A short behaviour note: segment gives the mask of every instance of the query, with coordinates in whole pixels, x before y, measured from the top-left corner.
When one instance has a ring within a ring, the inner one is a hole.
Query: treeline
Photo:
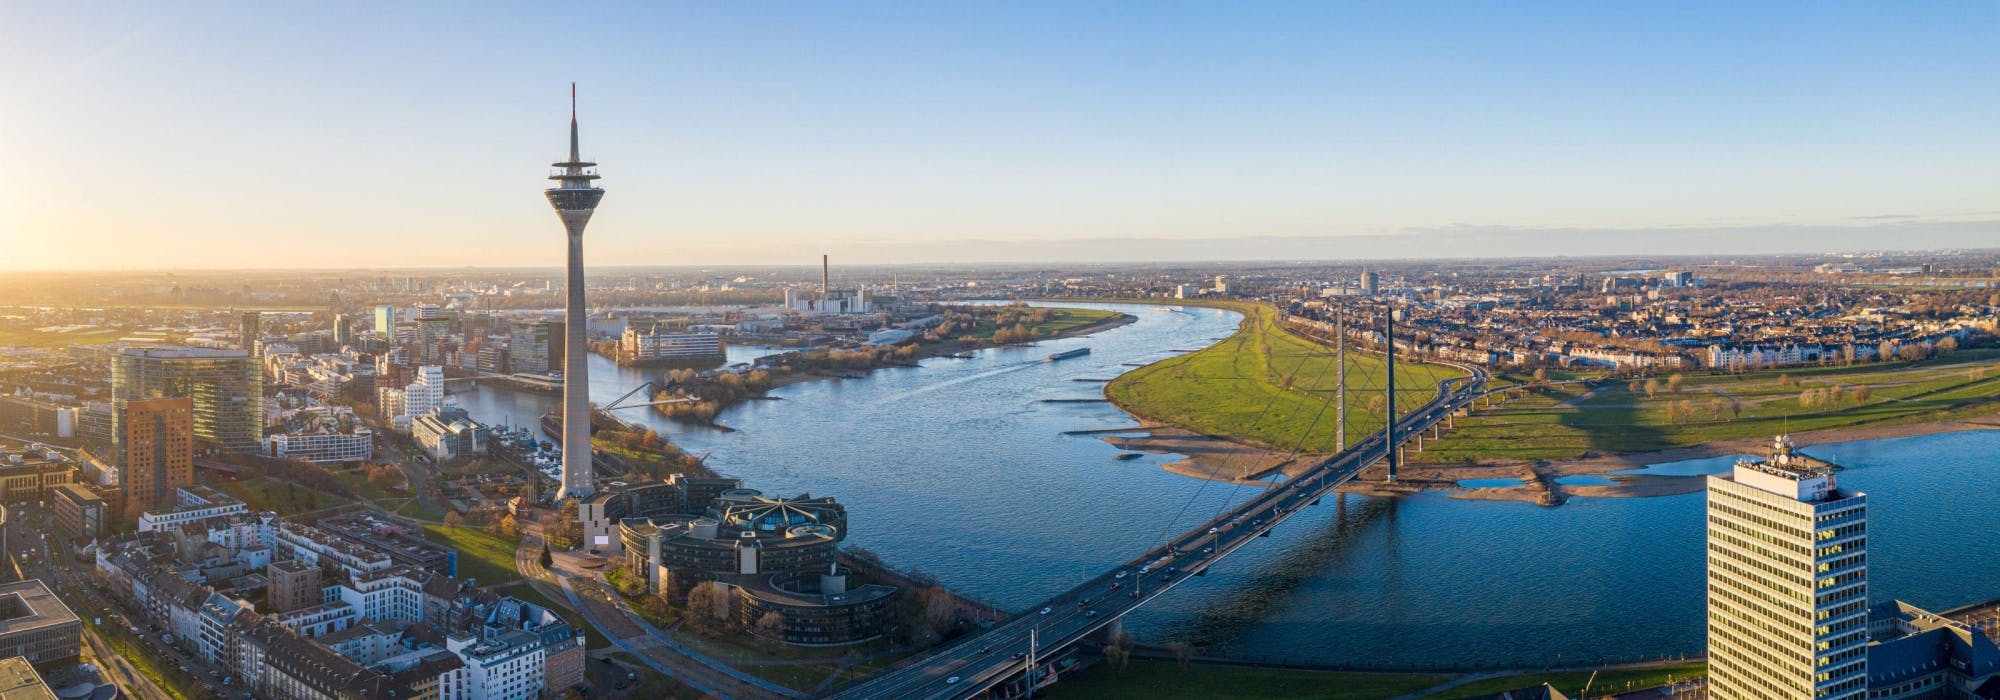
[[[768,370],[756,370],[746,373],[725,372],[706,374],[690,369],[676,369],[665,373],[664,388],[654,393],[652,399],[656,402],[692,398],[699,400],[676,403],[661,403],[653,406],[659,413],[675,420],[710,424],[720,411],[741,401],[763,393],[773,386],[774,375]]]
[[[926,341],[943,342],[954,339],[968,343],[984,340],[1002,344],[1028,342],[1050,334],[1038,328],[1059,316],[1063,313],[1058,309],[1046,307],[1032,307],[1017,303],[1004,306],[944,306],[936,307],[944,321],[923,335]],[[993,328],[983,339],[979,333],[985,328]]]

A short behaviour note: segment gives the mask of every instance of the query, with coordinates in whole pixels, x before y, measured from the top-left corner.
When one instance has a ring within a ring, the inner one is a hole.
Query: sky
[[[562,229],[538,190],[565,148],[569,82],[578,82],[584,155],[600,161],[606,195],[585,238],[591,264],[813,264],[821,252],[854,263],[1291,259],[1647,253],[1719,254],[2000,244],[2000,3],[1101,2],[323,3],[0,2],[0,269],[331,268],[560,265]]]

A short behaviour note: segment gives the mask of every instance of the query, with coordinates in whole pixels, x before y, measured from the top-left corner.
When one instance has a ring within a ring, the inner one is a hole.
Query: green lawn
[[[1690,663],[1652,668],[1615,670],[1597,672],[1593,681],[1591,671],[1574,671],[1515,675],[1473,682],[1430,696],[1425,696],[1425,700],[1455,700],[1486,695],[1548,683],[1571,698],[1579,698],[1586,683],[1590,683],[1591,694],[1618,692],[1656,687],[1705,675],[1707,666],[1703,663]]]
[[[252,511],[274,511],[287,515],[301,513],[347,504],[353,502],[336,495],[297,486],[263,477],[245,479],[223,480],[209,483],[214,487],[245,502],[247,508]]]
[[[1027,326],[1034,337],[1043,338],[1091,325],[1108,321],[1123,316],[1122,312],[1082,308],[1060,307],[1034,307],[1038,309],[1047,308],[1051,312],[1046,320]],[[993,317],[1008,307],[994,306],[964,306],[951,308],[955,311],[976,314],[980,321],[970,329],[959,329],[951,333],[951,341],[967,336],[980,340],[990,340],[1001,327],[993,321]]]
[[[51,347],[98,344],[114,341],[127,335],[127,331],[120,329],[91,329],[60,333],[21,328],[0,330],[0,347],[14,346],[29,347]]]
[[[1381,700],[1443,684],[1447,677],[1428,675],[1304,671],[1222,666],[1195,666],[1184,670],[1166,661],[1134,661],[1123,671],[1113,671],[1101,665],[1060,681],[1050,689],[1049,698],[1060,699],[1244,698],[1253,699]]]
[[[1121,407],[1141,418],[1280,449],[1320,453],[1336,452],[1335,409],[1329,407],[1338,385],[1333,349],[1292,334],[1278,325],[1276,310],[1260,303],[1211,304],[1246,314],[1238,332],[1206,349],[1161,361],[1129,372],[1107,385],[1107,395]],[[1350,444],[1385,425],[1381,399],[1386,382],[1386,363],[1382,357],[1356,351],[1347,354],[1348,440]],[[1401,414],[1432,400],[1439,381],[1464,374],[1455,368],[1412,362],[1398,362],[1396,407]]]
[[[1968,350],[1930,361],[1759,371],[1736,374],[1685,373],[1678,393],[1671,389],[1668,377],[1659,377],[1654,392],[1613,379],[1594,389],[1580,384],[1518,389],[1518,394],[1476,411],[1443,440],[1427,444],[1424,452],[1409,455],[1415,462],[1448,463],[1495,458],[1531,460],[1574,458],[1589,453],[1642,452],[1718,441],[1824,429],[1917,423],[1992,415],[2000,409],[2000,350]],[[1807,402],[1806,392],[1835,395],[1833,400]]]
[[[474,578],[481,586],[491,586],[520,579],[514,557],[517,543],[502,539],[475,527],[451,527],[438,524],[425,524],[428,538],[454,548],[459,552],[457,563],[459,578]]]

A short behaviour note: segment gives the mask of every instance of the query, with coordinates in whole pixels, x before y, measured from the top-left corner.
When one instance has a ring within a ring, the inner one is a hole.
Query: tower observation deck
[[[568,158],[551,166],[557,170],[548,177],[558,184],[544,193],[566,228],[568,244],[564,342],[565,346],[562,418],[563,455],[559,498],[584,498],[594,493],[594,476],[591,462],[587,330],[582,243],[582,234],[604,192],[595,182],[599,177],[595,162],[586,161],[580,156],[575,87],[573,82]]]

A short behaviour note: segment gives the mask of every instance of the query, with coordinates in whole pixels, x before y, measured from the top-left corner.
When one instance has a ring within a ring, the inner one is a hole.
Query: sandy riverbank
[[[1576,459],[1533,462],[1495,460],[1469,465],[1405,464],[1396,486],[1384,483],[1384,468],[1379,464],[1339,490],[1343,492],[1390,496],[1425,490],[1449,490],[1452,498],[1467,500],[1510,501],[1557,505],[1571,498],[1628,498],[1670,496],[1699,492],[1705,488],[1704,477],[1612,473],[1641,469],[1648,465],[1742,454],[1757,454],[1767,450],[1768,438],[1727,440],[1667,450],[1588,456]],[[1183,455],[1184,459],[1163,466],[1167,471],[1185,476],[1237,483],[1263,484],[1273,471],[1292,476],[1316,463],[1322,457],[1302,455],[1293,460],[1285,453],[1167,426],[1144,426],[1132,429],[1142,435],[1111,435],[1105,441],[1124,450]],[[2000,430],[2000,417],[1809,431],[1792,435],[1801,447],[1828,443],[1885,439],[1972,430]],[[1457,486],[1461,481],[1474,479],[1518,479],[1519,486],[1468,488]],[[1599,476],[1611,483],[1563,484],[1557,480],[1573,476]]]

